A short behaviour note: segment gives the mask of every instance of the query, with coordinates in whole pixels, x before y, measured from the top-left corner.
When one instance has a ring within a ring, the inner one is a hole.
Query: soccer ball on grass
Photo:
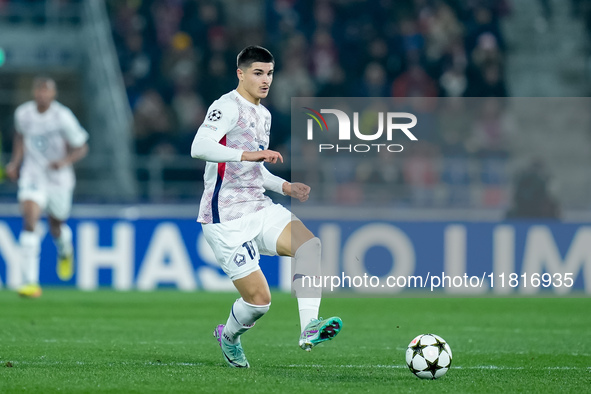
[[[451,364],[452,358],[452,353],[450,348],[446,341],[438,335],[432,334],[423,334],[414,338],[410,343],[406,351],[406,362],[410,370],[418,377],[424,379],[436,379],[446,374]]]

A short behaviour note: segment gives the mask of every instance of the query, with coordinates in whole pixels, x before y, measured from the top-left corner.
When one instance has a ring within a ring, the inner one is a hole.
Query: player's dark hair
[[[237,67],[243,69],[247,69],[251,67],[252,63],[256,62],[269,63],[274,63],[274,58],[272,54],[266,49],[262,47],[258,46],[248,46],[239,53],[237,57]]]

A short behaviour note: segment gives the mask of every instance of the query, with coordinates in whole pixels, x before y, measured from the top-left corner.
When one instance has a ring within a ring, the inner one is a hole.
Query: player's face
[[[45,108],[49,107],[49,106],[54,99],[56,95],[56,90],[54,85],[49,83],[44,83],[37,86],[34,90],[34,97],[36,102],[39,107]]]
[[[244,70],[239,69],[239,77],[245,90],[253,99],[257,100],[267,97],[273,78],[274,64],[272,63],[254,62],[248,69]]]

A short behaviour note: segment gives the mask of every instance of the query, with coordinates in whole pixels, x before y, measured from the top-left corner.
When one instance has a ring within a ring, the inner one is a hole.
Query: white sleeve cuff
[[[272,174],[266,168],[263,164],[261,164],[263,168],[262,172],[264,180],[263,187],[267,190],[273,191],[282,195],[286,195],[283,191],[283,184],[287,181],[282,178]]]

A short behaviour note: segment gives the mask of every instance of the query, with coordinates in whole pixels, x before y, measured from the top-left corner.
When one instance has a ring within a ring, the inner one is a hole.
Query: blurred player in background
[[[18,180],[18,198],[23,218],[23,227],[19,237],[21,249],[21,268],[24,284],[17,292],[23,297],[39,297],[42,293],[39,283],[40,247],[41,239],[37,225],[43,210],[48,214],[50,231],[57,248],[57,273],[59,278],[64,281],[70,280],[74,272],[73,257],[72,232],[65,222],[69,217],[75,183],[75,177],[72,164],[86,156],[88,149],[87,142],[88,134],[81,126],[71,110],[55,100],[57,90],[55,81],[51,78],[39,77],[33,81],[34,101],[29,101],[19,106],[15,112],[15,136],[11,161],[6,168],[6,173],[12,181]]]
[[[268,311],[271,303],[271,295],[267,281],[259,266],[259,254],[293,256],[292,277],[299,308],[301,331],[299,346],[308,351],[318,343],[331,339],[341,330],[342,322],[338,317],[323,320],[318,318],[321,289],[303,289],[302,276],[320,276],[321,242],[288,210],[263,194],[266,189],[304,201],[308,199],[310,187],[301,183],[291,183],[271,174],[262,163],[276,163],[283,158],[279,152],[268,150],[271,121],[271,114],[259,101],[267,96],[273,78],[274,58],[268,50],[257,46],[250,46],[241,51],[237,59],[238,88],[222,96],[209,107],[206,118],[195,135],[191,151],[192,157],[207,161],[204,175],[205,187],[200,206],[198,221],[202,223],[203,233],[225,273],[230,277],[241,296],[233,305],[226,324],[219,324],[214,331],[226,362],[232,367],[250,367],[241,345],[241,335],[254,326],[255,322]]]

